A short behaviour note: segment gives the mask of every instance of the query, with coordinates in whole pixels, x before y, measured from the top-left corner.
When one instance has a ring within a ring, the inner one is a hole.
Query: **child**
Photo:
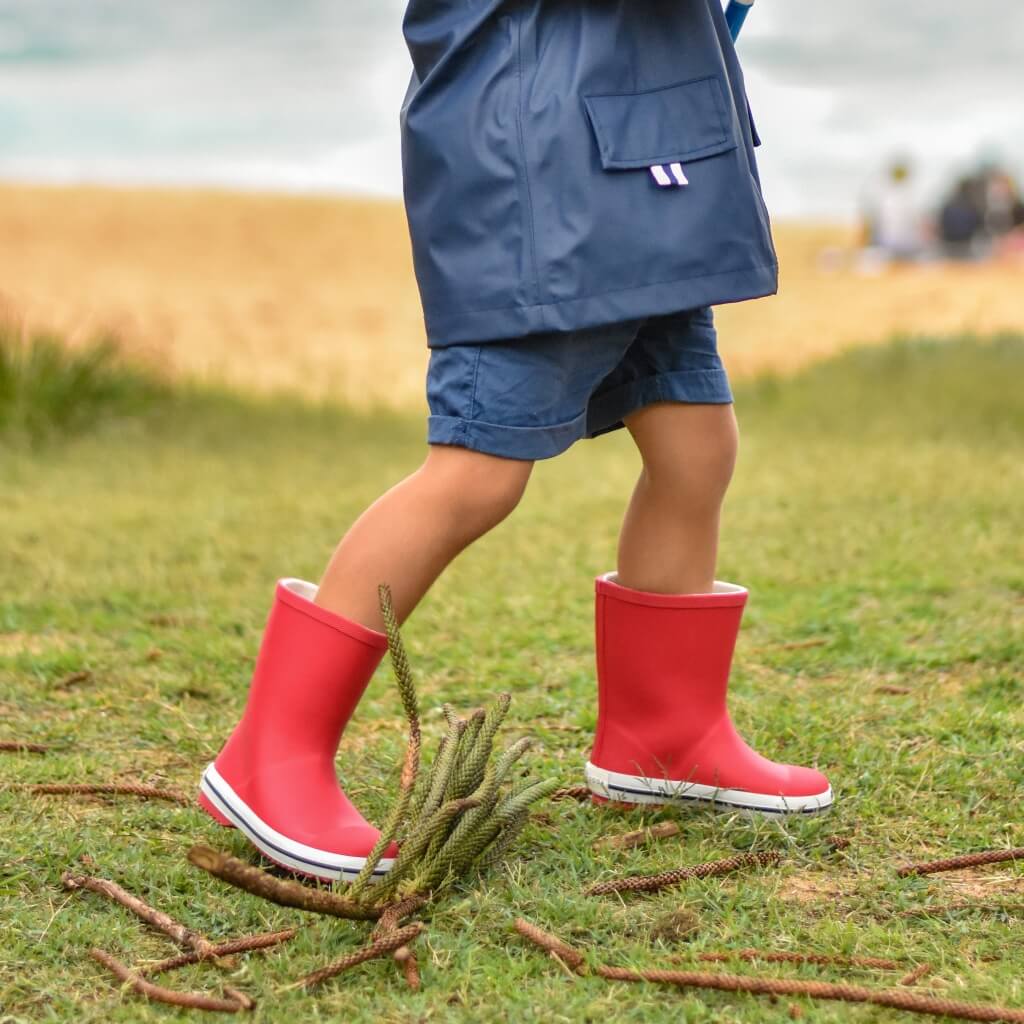
[[[352,878],[380,835],[345,798],[333,762],[343,730],[386,649],[377,601],[377,583],[388,581],[402,621],[457,554],[508,516],[524,492],[534,460],[554,457],[575,442],[625,426],[638,447],[643,467],[622,526],[616,569],[596,579],[596,641],[599,718],[586,778],[596,797],[635,803],[698,802],[774,813],[819,811],[832,804],[830,784],[819,772],[764,760],[738,737],[726,711],[726,684],[747,591],[714,580],[720,509],[733,469],[738,440],[729,383],[719,358],[710,305],[774,294],[778,270],[753,154],[756,140],[739,67],[718,0],[411,0],[404,27],[415,70],[402,112],[405,198],[430,347],[428,452],[423,466],[376,501],[344,535],[318,587],[293,578],[279,581],[243,719],[202,781],[201,803],[220,823],[239,826],[266,857],[320,878]],[[376,870],[386,873],[396,850],[390,849]]]

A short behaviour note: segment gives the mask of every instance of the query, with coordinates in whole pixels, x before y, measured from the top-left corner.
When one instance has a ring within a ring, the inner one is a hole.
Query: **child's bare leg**
[[[514,509],[523,494],[534,463],[527,461],[502,458],[451,445],[431,445],[424,464],[371,505],[344,535],[321,580],[316,603],[373,629],[383,630],[376,587],[383,581],[390,585],[398,618],[404,621],[448,564],[467,546],[501,522]]]
[[[618,554],[618,582],[629,588],[656,593],[685,594],[710,592],[714,584],[721,507],[734,470],[738,444],[738,432],[733,406],[659,403],[643,408],[625,420],[643,459],[643,467],[621,529]]]

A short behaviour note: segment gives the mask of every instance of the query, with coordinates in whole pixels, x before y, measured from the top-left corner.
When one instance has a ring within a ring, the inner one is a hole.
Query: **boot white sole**
[[[699,784],[643,777],[607,771],[588,762],[585,771],[587,784],[594,795],[617,803],[636,804],[665,804],[682,805],[703,804],[724,812],[739,811],[759,814],[782,815],[812,815],[828,811],[833,803],[832,787],[817,795],[793,797],[755,793],[742,790],[718,788]]]
[[[264,822],[246,805],[211,763],[203,773],[200,786],[202,792],[218,811],[242,832],[267,858],[288,869],[325,880],[352,881],[366,864],[366,858],[339,854],[319,849],[291,840]],[[394,859],[382,859],[374,870],[371,881],[379,881],[392,867]]]

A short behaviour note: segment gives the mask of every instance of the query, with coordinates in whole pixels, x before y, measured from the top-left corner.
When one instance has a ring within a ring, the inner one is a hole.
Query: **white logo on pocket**
[[[680,187],[688,185],[689,183],[681,164],[677,162],[671,164],[669,168],[671,172],[671,177],[663,165],[655,165],[650,167],[650,171],[656,183],[661,187],[670,187],[674,185]]]

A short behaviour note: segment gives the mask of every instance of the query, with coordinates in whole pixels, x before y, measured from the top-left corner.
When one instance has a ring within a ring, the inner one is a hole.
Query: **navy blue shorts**
[[[717,338],[710,307],[570,332],[543,333],[512,340],[455,344],[431,349],[427,378],[428,443],[460,446],[503,457],[528,460],[546,459],[562,453],[580,438],[591,438],[622,427],[626,416],[652,403],[669,401],[702,404],[728,404],[733,401],[728,379],[717,350]]]

